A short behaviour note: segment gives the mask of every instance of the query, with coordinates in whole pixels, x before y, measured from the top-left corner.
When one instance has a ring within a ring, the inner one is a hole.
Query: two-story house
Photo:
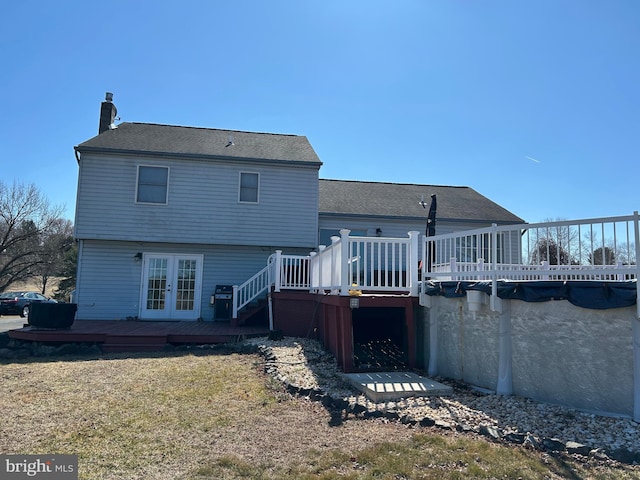
[[[319,171],[322,164],[306,137],[301,136],[139,123],[112,124],[116,109],[109,99],[102,104],[99,134],[75,147],[79,171],[75,225],[75,233],[79,246],[76,299],[79,319],[213,320],[215,312],[209,300],[217,285],[240,284],[264,266],[269,256],[278,249],[290,254],[307,254],[343,228],[352,229],[352,235],[405,236],[409,230],[424,231],[430,195],[436,194],[439,201],[438,232],[444,232],[503,223],[522,223],[521,219],[468,187],[454,187],[331,180],[319,180]]]

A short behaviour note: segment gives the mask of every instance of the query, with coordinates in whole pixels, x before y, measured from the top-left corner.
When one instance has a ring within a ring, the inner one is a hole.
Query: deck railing
[[[497,280],[528,281],[552,280],[615,281],[637,280],[640,271],[637,262],[640,255],[640,227],[639,216],[636,212],[629,216],[498,226],[430,237],[423,236],[420,249],[418,232],[410,231],[407,238],[349,236],[350,230],[341,230],[329,246],[322,246],[307,256],[285,255],[280,250],[271,256],[267,267],[239,287],[234,287],[234,319],[238,310],[273,285],[274,290],[293,289],[325,294],[348,295],[357,291],[405,293],[418,296],[420,274],[423,280],[492,281],[493,298],[497,297]]]
[[[273,283],[273,274],[276,263],[274,254],[268,258],[267,267],[265,267],[242,284],[238,286],[233,285],[232,318],[238,318],[238,311],[266,292],[270,288]]]
[[[350,230],[345,229],[340,231],[340,237],[332,237],[332,244],[328,246],[320,246],[318,250],[310,255],[310,291],[342,295],[348,295],[352,292],[358,291],[406,293],[417,295],[418,289],[418,232],[409,232],[409,238],[373,237],[349,236]]]
[[[274,269],[273,284],[275,292],[282,289],[310,291],[310,256],[284,255],[279,249],[274,256]]]
[[[638,212],[632,215],[571,221],[558,221],[530,224],[496,226],[451,234],[424,237],[422,247],[423,268],[422,279],[443,280],[492,280],[494,296],[497,280],[530,281],[548,280],[619,281],[637,280],[639,275],[638,260],[640,256],[640,228]]]

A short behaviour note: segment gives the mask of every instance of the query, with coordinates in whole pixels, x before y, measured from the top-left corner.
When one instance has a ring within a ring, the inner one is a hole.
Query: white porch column
[[[497,382],[496,393],[500,395],[511,395],[513,392],[512,369],[512,334],[511,311],[511,300],[503,300],[500,302],[502,307],[499,319],[499,355],[498,378]]]
[[[349,277],[349,261],[350,257],[349,238],[350,229],[340,229],[341,241],[341,259],[339,267],[340,275],[340,296],[348,296],[351,284],[351,280]]]

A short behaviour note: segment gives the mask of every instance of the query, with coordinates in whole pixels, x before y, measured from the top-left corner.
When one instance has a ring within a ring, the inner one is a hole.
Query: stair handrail
[[[233,307],[232,318],[237,320],[239,311],[248,304],[260,296],[264,291],[269,290],[273,283],[273,267],[275,255],[271,254],[265,267],[239,286],[233,285]]]

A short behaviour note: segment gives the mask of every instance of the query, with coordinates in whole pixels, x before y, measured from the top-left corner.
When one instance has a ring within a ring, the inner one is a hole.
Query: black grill
[[[233,285],[217,285],[214,293],[215,303],[215,320],[230,320],[232,316],[233,294]]]

